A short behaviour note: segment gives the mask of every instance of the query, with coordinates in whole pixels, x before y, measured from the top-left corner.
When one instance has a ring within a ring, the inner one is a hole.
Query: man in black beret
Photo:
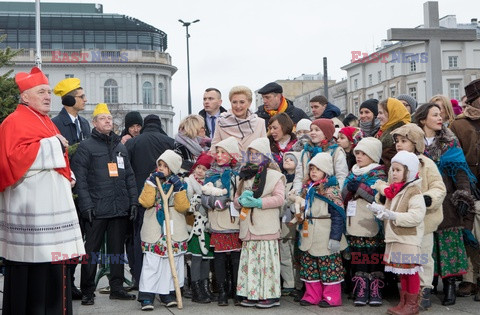
[[[266,127],[268,126],[268,122],[271,117],[278,113],[285,112],[292,119],[295,124],[302,119],[309,119],[308,115],[301,109],[294,106],[292,101],[288,100],[282,95],[283,89],[280,85],[274,82],[270,82],[259,90],[258,89],[258,93],[262,95],[262,99],[264,104],[259,107],[256,113],[257,115],[265,120]]]

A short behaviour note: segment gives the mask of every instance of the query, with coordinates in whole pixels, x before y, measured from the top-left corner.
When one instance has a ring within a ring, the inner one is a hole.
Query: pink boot
[[[324,284],[322,284],[323,289],[322,300],[319,304],[320,307],[327,307],[340,306],[342,305],[341,290],[341,283],[337,283],[337,284],[328,285]]]
[[[322,286],[321,282],[305,282],[305,289],[306,287],[305,293],[300,302],[301,305],[304,306],[313,305],[317,305],[322,299]]]

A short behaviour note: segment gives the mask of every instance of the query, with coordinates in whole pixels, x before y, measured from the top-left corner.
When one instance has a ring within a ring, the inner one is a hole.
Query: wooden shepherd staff
[[[178,309],[183,309],[183,305],[181,293],[177,274],[174,259],[172,245],[171,235],[170,216],[169,211],[168,200],[172,193],[173,189],[173,184],[170,188],[166,195],[162,188],[159,178],[157,176],[156,180],[157,186],[160,192],[163,204],[163,208],[165,216],[165,231],[167,242],[167,248],[169,263],[173,280],[174,280],[174,286],[176,295],[177,305]]]

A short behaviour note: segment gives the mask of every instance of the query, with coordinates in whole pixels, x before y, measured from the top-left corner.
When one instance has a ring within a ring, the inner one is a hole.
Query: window
[[[417,90],[416,86],[410,86],[408,89],[408,91],[409,95],[413,97],[415,99],[417,99]]]
[[[357,90],[358,88],[358,79],[354,79],[353,86],[353,90]]]
[[[390,97],[395,97],[396,95],[396,91],[395,87],[391,87],[390,90]]]
[[[165,104],[165,89],[164,84],[160,82],[158,85],[159,96],[158,101],[159,104]]]
[[[153,88],[151,83],[147,81],[145,82],[144,82],[142,87],[143,103],[145,105],[149,105],[153,104]],[[145,106],[143,107],[145,108],[149,108],[151,107]]]
[[[383,92],[377,92],[377,98],[380,102],[383,98]]]
[[[453,99],[459,100],[460,98],[459,92],[460,84],[458,83],[451,83],[449,84],[450,98]]]
[[[395,77],[394,66],[393,64],[390,68],[391,72],[391,78],[394,78]]]
[[[74,78],[74,74],[65,74],[65,78]]]
[[[416,61],[410,61],[410,72],[416,72]]]
[[[450,70],[452,68],[458,68],[458,56],[449,56],[448,58],[449,66]]]
[[[373,85],[373,81],[372,74],[369,74],[368,77],[369,86],[372,86]]]
[[[373,93],[368,95],[368,99],[373,99],[374,98],[374,94]]]
[[[378,82],[379,84],[382,80],[382,76],[381,71],[378,71]]]
[[[118,103],[118,86],[117,82],[113,79],[109,79],[105,82],[104,87],[104,102],[108,104],[113,104]]]

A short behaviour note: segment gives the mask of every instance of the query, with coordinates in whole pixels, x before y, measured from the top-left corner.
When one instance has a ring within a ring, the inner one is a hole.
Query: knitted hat
[[[284,154],[283,159],[284,161],[287,158],[291,158],[295,164],[295,166],[297,166],[299,161],[301,157],[301,152],[299,152],[289,151]]]
[[[270,82],[260,89],[259,88],[258,93],[262,95],[272,93],[283,93],[283,87],[278,84],[274,82]]]
[[[323,153],[318,153],[309,161],[308,166],[313,165],[325,173],[330,176],[334,174],[333,165],[333,161],[332,157],[329,153],[321,152]]]
[[[363,109],[361,108],[366,108],[371,111],[374,115],[374,117],[377,117],[378,113],[378,105],[379,101],[376,99],[368,99],[361,104],[359,110]]]
[[[392,131],[391,134],[394,140],[396,135],[404,136],[415,145],[415,149],[417,152],[417,154],[423,153],[425,150],[425,146],[424,139],[425,135],[423,130],[416,124],[412,123],[408,123]]]
[[[371,158],[375,163],[379,163],[382,153],[382,145],[381,141],[373,137],[366,137],[362,139],[361,139],[358,143],[354,149],[354,152],[359,151],[361,151]]]
[[[194,165],[192,166],[191,171],[192,173],[196,168],[197,166],[202,165],[209,170],[214,159],[212,155],[207,152],[203,151],[198,157]]]
[[[158,166],[158,164],[160,160],[166,163],[172,174],[178,174],[180,170],[182,163],[182,157],[176,153],[172,150],[169,149],[164,151],[157,160],[156,162]]]
[[[95,117],[100,114],[111,114],[108,108],[107,104],[103,103],[99,103],[95,108],[92,117]]]
[[[230,154],[230,156],[236,159],[237,160],[239,160],[240,156],[240,151],[238,145],[238,141],[235,137],[231,136],[213,145],[216,147],[220,147]]]
[[[418,173],[419,167],[419,161],[417,156],[413,153],[406,151],[400,151],[392,158],[391,162],[392,164],[395,162],[403,165],[407,167],[408,168],[407,179],[406,181],[409,182],[413,181],[416,177]]]
[[[467,101],[466,102],[470,104],[474,101],[479,97],[480,97],[480,79],[476,79],[468,84],[469,85],[465,86],[465,93],[467,97]]]
[[[417,107],[417,101],[412,96],[405,94],[401,94],[396,97],[397,100],[401,100],[406,101],[411,108],[411,112],[414,113]]]
[[[311,120],[307,119],[301,119],[301,120],[297,122],[295,131],[301,131],[303,130],[310,131]]]
[[[80,79],[76,78],[66,78],[58,83],[53,90],[53,93],[58,96],[62,97],[69,93],[70,92],[79,88],[81,88],[80,83]]]
[[[139,124],[137,125],[143,126],[143,119],[141,115],[138,111],[133,111],[128,113],[127,113],[125,117],[125,129],[127,129],[134,125],[135,124]]]
[[[159,116],[154,114],[150,114],[145,117],[143,123],[145,124],[143,125],[152,124],[157,124],[161,126],[161,122]]]
[[[20,72],[15,75],[15,81],[21,93],[36,86],[41,85],[49,85],[48,79],[41,70],[37,67],[33,67],[30,73]]]
[[[335,129],[333,122],[331,119],[322,118],[318,119],[317,119],[312,122],[312,125],[314,125],[321,129],[324,134],[327,141],[330,141],[334,135]]]
[[[353,127],[344,127],[339,130],[339,133],[341,133],[345,135],[350,142],[352,142],[352,148],[356,148],[355,147],[358,143],[364,136],[364,135],[363,131],[359,128]]]
[[[358,119],[354,114],[350,113],[343,119],[342,124],[343,122],[344,126],[349,126],[352,121],[358,120]]]
[[[456,99],[451,99],[452,107],[454,114],[457,115],[461,114],[463,112],[462,107],[461,107]]]
[[[262,154],[268,157],[271,157],[270,142],[268,138],[264,137],[262,138],[258,138],[252,141],[248,147],[248,149],[254,149],[261,153]]]

